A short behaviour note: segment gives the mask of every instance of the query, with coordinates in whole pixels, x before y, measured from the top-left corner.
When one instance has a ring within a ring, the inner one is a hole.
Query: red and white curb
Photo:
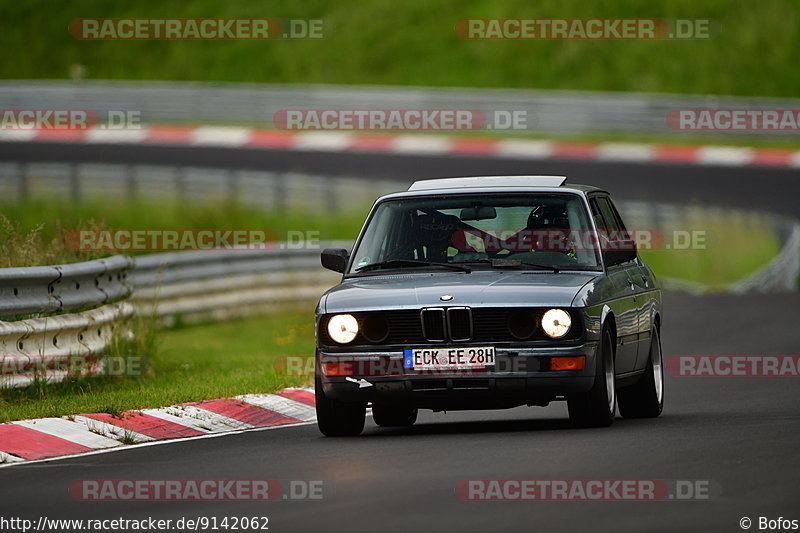
[[[249,394],[232,398],[186,403],[163,408],[128,411],[115,416],[105,413],[84,414],[57,418],[32,419],[0,424],[0,465],[12,464],[104,450],[126,448],[132,445],[168,439],[189,438],[260,428],[274,428],[312,422],[316,420],[314,391],[303,388],[282,389],[274,394]]]
[[[735,166],[747,166],[800,167],[800,150],[735,147],[600,142],[596,143],[515,139],[494,139],[423,134],[376,134],[324,131],[301,132],[235,127],[210,127],[150,126],[139,129],[111,130],[97,127],[86,129],[19,130],[0,130],[0,141],[62,142],[96,144],[127,144],[249,148],[312,151],[400,154],[411,155],[447,155],[492,157],[539,160],[588,160],[614,162],[648,162]]]

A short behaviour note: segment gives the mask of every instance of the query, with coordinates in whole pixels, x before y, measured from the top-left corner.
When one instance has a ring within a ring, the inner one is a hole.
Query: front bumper
[[[447,373],[422,375],[403,368],[403,350],[344,353],[319,351],[318,362],[349,363],[348,376],[332,376],[319,372],[325,395],[344,402],[368,402],[403,405],[440,410],[483,409],[504,408],[522,405],[545,405],[551,401],[561,399],[589,390],[594,382],[597,342],[587,342],[580,345],[564,347],[510,347],[496,348],[496,364],[480,372]],[[584,356],[586,360],[584,370],[549,371],[549,359],[557,357],[570,357]]]

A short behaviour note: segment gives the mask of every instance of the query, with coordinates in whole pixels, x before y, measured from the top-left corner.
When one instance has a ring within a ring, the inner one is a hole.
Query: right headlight
[[[336,342],[342,344],[346,344],[352,341],[358,333],[359,329],[358,322],[354,316],[349,314],[339,314],[331,317],[328,322],[327,327],[328,334]]]
[[[543,314],[541,322],[542,328],[547,335],[552,338],[562,338],[568,333],[571,326],[571,318],[568,312],[561,309],[550,309]]]

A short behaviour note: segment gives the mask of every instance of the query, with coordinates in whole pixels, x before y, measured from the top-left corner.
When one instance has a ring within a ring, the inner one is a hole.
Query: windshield
[[[390,269],[436,269],[454,265],[469,265],[472,269],[493,268],[600,270],[595,232],[591,230],[584,202],[578,195],[565,193],[516,193],[500,195],[458,195],[402,198],[382,202],[375,210],[356,249],[350,272],[372,272]]]

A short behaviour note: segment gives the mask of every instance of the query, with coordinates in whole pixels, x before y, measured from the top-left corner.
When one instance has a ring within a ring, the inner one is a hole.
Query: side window
[[[604,220],[606,223],[606,227],[609,231],[611,240],[621,240],[627,238],[627,232],[618,213],[608,197],[597,197],[597,204]]]
[[[597,202],[597,198],[591,198],[590,203],[591,213],[597,229],[601,231],[608,230],[608,228],[600,212]]]
[[[610,198],[605,198],[614,214],[618,223],[619,228],[622,233],[622,239],[630,239],[631,237],[629,231],[628,231],[620,214],[613,202]]]
[[[607,249],[609,243],[613,236],[613,227],[607,223],[598,203],[598,197],[590,198],[590,206],[592,214],[598,232],[600,248],[603,250]]]

